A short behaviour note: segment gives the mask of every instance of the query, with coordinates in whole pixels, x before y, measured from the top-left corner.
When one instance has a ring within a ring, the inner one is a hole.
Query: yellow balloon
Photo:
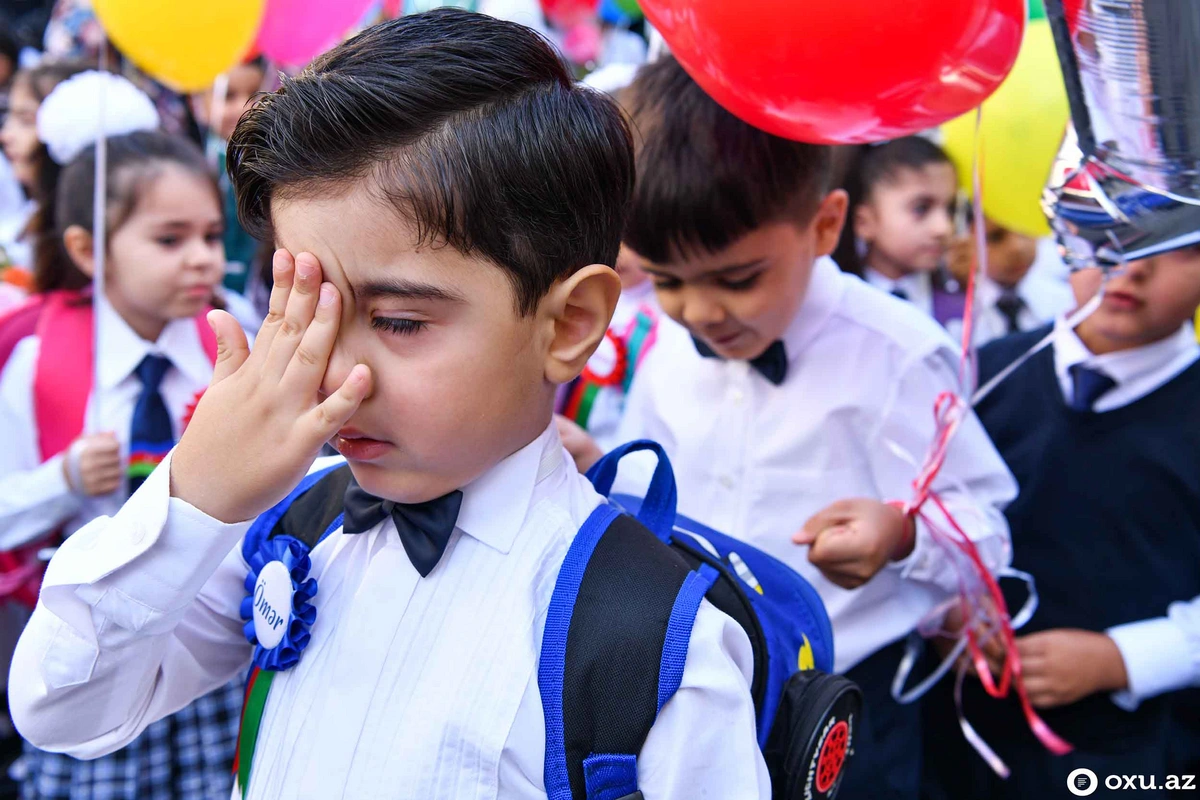
[[[94,0],[94,10],[109,37],[119,50],[145,72],[166,85],[181,92],[194,92],[210,86],[215,78],[237,63],[248,51],[255,38],[264,13],[266,0]]]
[[[1045,20],[1029,21],[1021,50],[1011,73],[992,96],[983,103],[980,136],[982,203],[985,214],[1000,226],[1031,236],[1042,236],[1051,233],[1040,206],[1040,198],[1054,158],[1060,146],[1069,115],[1068,103],[1050,28]],[[972,179],[971,167],[976,135],[976,113],[973,111],[942,125],[944,148],[954,161],[963,187],[970,191]]]

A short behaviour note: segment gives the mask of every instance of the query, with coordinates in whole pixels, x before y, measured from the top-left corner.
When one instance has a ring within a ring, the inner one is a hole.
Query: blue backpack
[[[546,786],[549,800],[640,800],[635,761],[659,711],[679,687],[695,615],[703,598],[738,622],[749,637],[755,658],[751,691],[756,708],[758,739],[771,776],[774,800],[824,800],[837,794],[862,701],[858,687],[843,677],[828,674],[833,665],[833,636],[821,597],[796,571],[754,548],[676,513],[677,491],[669,461],[659,444],[642,440],[615,448],[587,472],[597,490],[610,499],[589,518],[569,549],[551,600],[538,673],[547,729]],[[640,449],[652,451],[659,459],[644,498],[610,494],[621,458]]]
[[[643,800],[637,786],[636,760],[658,714],[681,684],[692,627],[704,597],[744,627],[753,647],[754,673],[751,688],[756,710],[758,737],[771,776],[774,800],[826,800],[835,796],[851,749],[862,697],[856,686],[845,678],[827,674],[833,664],[833,640],[829,620],[815,590],[793,570],[764,553],[675,513],[677,497],[673,473],[660,445],[646,440],[617,447],[587,473],[600,493],[609,496],[620,459],[631,451],[652,450],[660,458],[645,498],[615,495],[592,512],[569,548],[553,592],[544,631],[538,678],[546,725],[545,784],[549,800]],[[351,475],[348,466],[342,465],[308,476],[286,499],[255,521],[243,542],[243,553],[250,564],[266,540],[289,536],[289,546],[309,551],[341,525],[342,498]],[[274,673],[255,667],[249,675],[235,770],[241,790],[247,786],[260,721]]]

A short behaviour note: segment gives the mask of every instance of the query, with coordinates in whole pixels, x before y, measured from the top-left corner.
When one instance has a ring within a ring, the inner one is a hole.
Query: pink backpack
[[[6,364],[18,342],[30,335],[39,336],[39,351],[34,380],[34,413],[41,460],[45,461],[64,451],[83,430],[85,413],[94,375],[93,352],[93,310],[89,293],[66,291],[54,291],[30,297],[25,303],[0,314],[0,370]],[[57,541],[60,535],[56,532],[46,538],[0,554],[0,598],[10,597],[30,607],[36,605],[44,564],[36,558],[39,551]],[[207,356],[215,363],[217,348],[215,336],[202,314],[195,318],[198,333]]]

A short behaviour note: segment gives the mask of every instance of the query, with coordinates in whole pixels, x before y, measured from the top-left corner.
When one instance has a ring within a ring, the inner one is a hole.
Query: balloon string
[[[95,146],[93,209],[93,305],[95,309],[93,327],[93,387],[101,386],[101,356],[103,352],[103,314],[99,313],[100,305],[105,302],[107,233],[106,218],[107,184],[107,154],[106,117],[107,81],[102,81],[99,87],[97,129],[99,133]],[[108,71],[109,44],[106,36],[102,36],[99,49],[98,70],[103,73]],[[100,406],[103,393],[93,393],[92,402],[97,406],[91,416],[92,421],[106,418]],[[85,431],[94,432],[85,420]]]
[[[965,624],[952,658],[963,651],[961,637],[965,637],[967,654],[986,693],[1000,700],[1015,689],[1029,728],[1048,751],[1060,755],[1072,751],[1072,746],[1052,731],[1033,709],[1024,686],[1022,668],[1007,604],[996,579],[973,542],[933,488],[947,458],[949,446],[967,413],[1019,365],[1009,368],[977,393],[977,353],[974,342],[975,297],[978,284],[987,267],[986,226],[982,205],[982,107],[976,111],[974,152],[972,158],[972,201],[976,259],[968,276],[964,309],[959,371],[963,397],[950,390],[939,394],[934,402],[935,430],[933,441],[913,483],[913,495],[905,505],[906,513],[922,521],[934,544],[945,552],[958,574],[958,604]],[[961,679],[965,665],[961,666],[955,693],[958,718],[966,739],[997,774],[1007,778],[1009,769],[967,721],[961,707]],[[982,646],[998,635],[1006,653],[998,680],[992,675]],[[948,526],[948,531],[925,508],[931,503]],[[1018,361],[1023,362],[1040,348],[1036,346]],[[1085,306],[1076,316],[1084,316],[1091,311]],[[926,689],[933,684],[928,680],[918,689]],[[906,697],[914,699],[920,695],[915,690]]]

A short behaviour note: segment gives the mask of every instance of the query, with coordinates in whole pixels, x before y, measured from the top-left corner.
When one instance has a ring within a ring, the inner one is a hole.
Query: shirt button
[[[730,393],[730,397],[733,403],[739,406],[743,404],[745,397],[744,391],[740,388],[733,388]]]
[[[719,476],[719,482],[726,490],[732,490],[736,484],[735,480],[728,474]]]

